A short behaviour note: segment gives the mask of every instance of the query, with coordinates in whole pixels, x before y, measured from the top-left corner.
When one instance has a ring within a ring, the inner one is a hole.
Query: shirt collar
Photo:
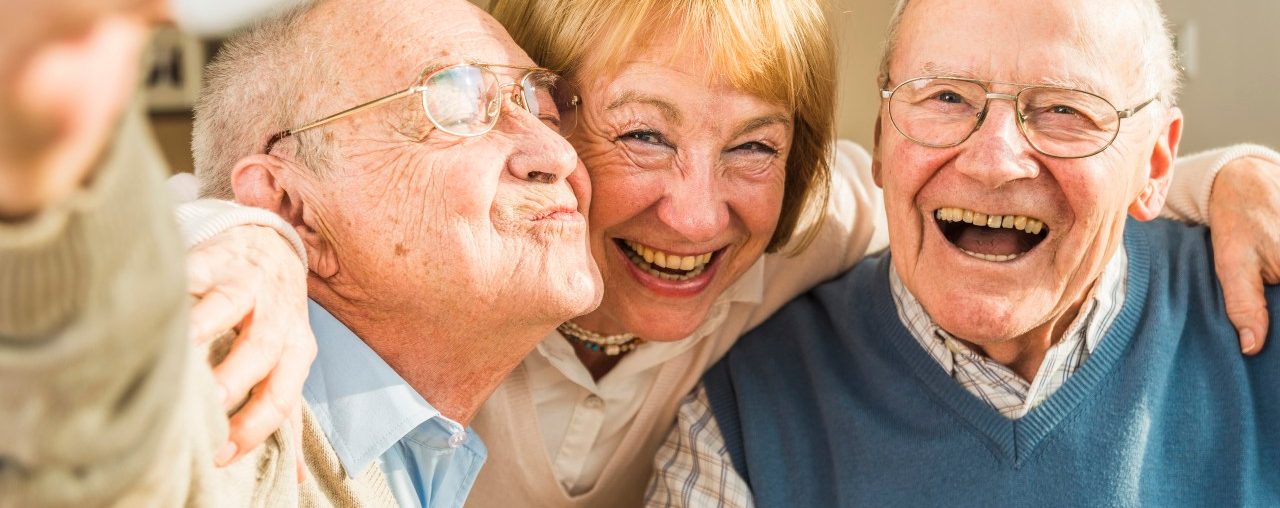
[[[1084,341],[1087,352],[1092,352],[1108,330],[1117,312],[1124,302],[1124,294],[1126,289],[1128,261],[1125,249],[1122,245],[1108,262],[1074,321],[1068,327],[1060,343]],[[954,375],[956,354],[980,356],[969,347],[955,340],[953,336],[938,326],[915,297],[906,287],[896,270],[890,268],[890,286],[900,320],[912,335],[949,375]],[[1092,320],[1087,317],[1097,313],[1105,315],[1107,319]],[[1083,356],[1078,361],[1083,362]]]
[[[444,417],[344,324],[314,301],[308,301],[309,321],[317,341],[317,353],[304,386],[304,396],[319,426],[328,439],[349,477],[355,478],[371,463],[421,424],[433,418]]]

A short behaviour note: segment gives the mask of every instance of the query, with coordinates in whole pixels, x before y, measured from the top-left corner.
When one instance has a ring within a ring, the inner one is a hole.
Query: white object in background
[[[1175,37],[1176,49],[1186,77],[1189,79],[1194,78],[1198,71],[1198,28],[1196,24],[1193,20],[1188,20],[1178,26]]]
[[[170,11],[177,26],[185,32],[199,36],[213,36],[222,35],[262,18],[299,4],[303,0],[169,0]]]

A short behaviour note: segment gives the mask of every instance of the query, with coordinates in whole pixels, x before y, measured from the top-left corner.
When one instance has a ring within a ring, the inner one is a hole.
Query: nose
[[[713,241],[728,227],[729,213],[727,204],[719,189],[717,173],[715,169],[715,156],[703,156],[696,167],[685,166],[686,171],[673,172],[666,193],[657,210],[659,220],[689,241],[695,243],[703,243]]]
[[[523,108],[514,104],[511,100],[504,100],[504,110],[499,121],[505,125],[498,126],[510,135],[517,147],[508,161],[508,171],[518,179],[541,183],[555,183],[566,178],[575,171],[579,163],[576,153],[567,140]]]
[[[961,147],[961,152],[956,162],[957,168],[963,173],[989,188],[994,189],[1014,180],[1037,177],[1039,166],[1034,155],[1034,150],[1020,131],[1016,116],[1016,105],[1012,101],[992,100],[982,124]]]

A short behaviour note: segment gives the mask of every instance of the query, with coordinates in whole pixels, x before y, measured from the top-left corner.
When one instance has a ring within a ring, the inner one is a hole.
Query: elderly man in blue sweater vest
[[[652,506],[691,505],[806,507],[865,506],[1280,506],[1280,356],[1274,347],[1252,358],[1239,355],[1214,271],[1208,230],[1155,220],[1166,193],[1184,119],[1173,101],[1179,84],[1170,40],[1156,0],[912,0],[899,7],[884,62],[875,172],[889,214],[890,252],[797,299],[740,342],[704,379],[704,387],[686,401],[675,430],[658,458],[656,481],[683,495],[649,500]],[[1272,314],[1280,310],[1280,290],[1266,290]]]

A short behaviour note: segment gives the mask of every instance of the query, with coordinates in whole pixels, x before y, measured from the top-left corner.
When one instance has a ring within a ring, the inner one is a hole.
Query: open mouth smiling
[[[636,267],[654,277],[669,281],[681,282],[696,278],[704,273],[718,258],[723,248],[715,251],[691,255],[680,255],[659,250],[631,240],[613,239],[627,258]]]
[[[1007,262],[1015,260],[1033,250],[1049,236],[1049,230],[1040,219],[1018,215],[995,215],[962,208],[947,207],[937,209],[934,213],[935,220],[944,237],[962,252],[974,258],[992,262]]]

